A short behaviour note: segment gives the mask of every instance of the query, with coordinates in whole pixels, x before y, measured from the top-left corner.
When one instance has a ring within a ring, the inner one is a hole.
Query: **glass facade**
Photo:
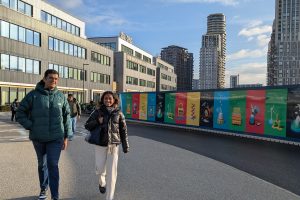
[[[98,73],[96,72],[91,72],[91,82],[96,82],[106,84],[110,84],[110,75]]]
[[[85,78],[82,70],[77,68],[69,67],[55,64],[49,63],[48,67],[49,69],[53,69],[59,72],[59,76],[62,78],[78,80],[83,80],[84,77],[86,82],[86,78]],[[86,69],[85,72],[86,74]]]
[[[55,16],[48,13],[44,11],[41,11],[41,20],[46,23],[53,26],[70,33],[77,36],[80,36],[80,28]]]
[[[86,49],[75,45],[73,44],[68,43],[58,39],[50,37],[48,37],[48,49],[51,50],[55,51],[69,55],[76,57],[83,58],[81,59],[86,59]]]
[[[40,74],[41,69],[40,65],[40,61],[35,60],[26,58],[19,57],[11,55],[4,54],[0,54],[1,59],[0,60],[0,69],[3,70],[17,71],[22,72],[34,74]]]
[[[31,17],[33,16],[33,9],[32,5],[31,5],[20,0],[0,0],[0,4],[12,9],[20,12]]]
[[[111,58],[108,56],[103,55],[92,51],[91,54],[91,60],[94,62],[96,62],[100,64],[110,66],[111,62]]]
[[[0,24],[1,36],[4,37],[22,42],[32,45],[40,47],[41,45],[41,34],[38,32],[33,31],[29,29],[24,28],[20,26],[0,20]]]

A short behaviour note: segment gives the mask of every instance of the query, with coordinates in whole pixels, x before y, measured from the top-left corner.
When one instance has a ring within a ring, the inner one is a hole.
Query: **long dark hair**
[[[119,98],[117,94],[112,92],[113,91],[105,91],[102,95],[99,103],[101,107],[103,104],[104,106],[104,99],[105,95],[106,95],[108,94],[113,96],[114,102],[113,107],[115,107],[115,108],[119,106]]]

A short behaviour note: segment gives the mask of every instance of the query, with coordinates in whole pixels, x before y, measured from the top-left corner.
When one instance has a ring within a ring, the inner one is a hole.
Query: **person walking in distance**
[[[32,142],[37,156],[38,166],[38,171],[40,186],[40,190],[39,199],[45,199],[48,187],[50,187],[51,196],[53,200],[59,199],[59,171],[58,164],[61,152],[61,150],[66,150],[68,142],[67,138],[70,133],[71,135],[70,118],[70,111],[67,99],[62,92],[58,91],[57,86],[59,78],[59,73],[51,68],[44,72],[44,78],[36,85],[35,89],[28,93],[21,102],[17,111],[16,118],[19,123],[26,129],[29,130],[29,138]]]
[[[70,121],[72,130],[72,134],[73,135],[69,136],[69,140],[71,141],[75,133],[76,129],[77,118],[78,119],[79,119],[81,114],[81,110],[79,105],[78,104],[76,100],[73,96],[73,94],[68,94],[68,101],[70,109]]]
[[[18,101],[17,103],[18,99],[15,99],[11,105],[11,121],[14,121],[16,113],[18,106]]]
[[[113,200],[114,196],[116,180],[117,180],[117,174],[118,156],[119,144],[122,144],[124,154],[125,153],[129,152],[129,147],[127,129],[125,118],[123,114],[118,107],[119,103],[119,99],[118,96],[110,91],[105,91],[101,97],[100,103],[100,107],[93,112],[88,119],[85,125],[85,129],[92,130],[99,126],[101,127],[99,145],[95,145],[95,151],[96,173],[99,177],[99,189],[101,193],[107,192],[106,200]]]

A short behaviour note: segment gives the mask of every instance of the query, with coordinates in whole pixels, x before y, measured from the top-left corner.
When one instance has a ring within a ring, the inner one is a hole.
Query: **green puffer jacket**
[[[33,90],[29,93],[26,96],[21,102],[17,110],[16,119],[25,129],[30,130],[29,139],[41,142],[46,142],[68,137],[71,133],[70,118],[70,111],[68,102],[64,94],[59,91],[55,88],[54,90],[50,90],[44,89],[44,82],[40,81],[36,86],[35,90]]]

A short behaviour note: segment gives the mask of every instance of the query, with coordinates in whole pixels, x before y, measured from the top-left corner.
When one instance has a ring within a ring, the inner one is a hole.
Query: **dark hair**
[[[73,94],[68,94],[68,97],[73,97]]]
[[[44,78],[45,78],[50,74],[57,74],[59,77],[59,73],[55,70],[53,69],[49,69],[47,70],[46,70],[44,74]]]
[[[119,99],[118,95],[114,93],[111,91],[105,91],[102,95],[100,101],[100,106],[103,105],[104,105],[104,99],[105,95],[106,95],[108,94],[113,96],[114,102],[113,106],[116,107],[119,105]]]

